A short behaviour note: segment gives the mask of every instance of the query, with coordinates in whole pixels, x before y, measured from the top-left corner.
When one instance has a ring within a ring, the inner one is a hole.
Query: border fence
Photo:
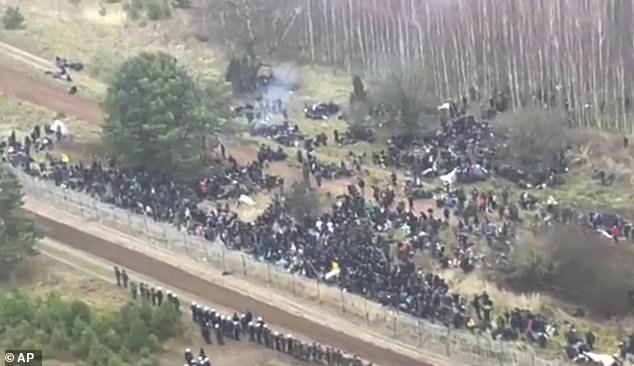
[[[512,342],[495,340],[487,333],[475,334],[465,330],[458,330],[409,315],[333,286],[326,285],[322,282],[289,273],[283,269],[242,252],[228,249],[219,241],[212,242],[182,231],[170,224],[157,222],[143,215],[139,215],[102,202],[86,194],[55,186],[51,182],[32,177],[20,171],[16,171],[26,194],[34,198],[56,206],[70,213],[79,214],[85,219],[99,222],[104,225],[146,237],[151,245],[167,251],[182,253],[193,259],[219,270],[248,278],[271,287],[289,292],[296,296],[336,310],[353,320],[371,325],[381,333],[415,347],[446,356],[452,360],[473,365],[526,366],[566,366],[571,364],[562,360],[546,360],[537,356],[531,347]]]

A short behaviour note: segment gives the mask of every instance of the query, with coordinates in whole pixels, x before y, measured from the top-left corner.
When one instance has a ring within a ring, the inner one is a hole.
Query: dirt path
[[[48,236],[52,239],[125,267],[169,285],[226,307],[233,308],[238,304],[261,315],[277,326],[288,329],[325,344],[332,344],[385,366],[426,366],[446,364],[441,356],[425,350],[416,350],[427,355],[421,359],[407,352],[399,353],[399,348],[392,348],[390,343],[374,343],[351,334],[357,330],[336,329],[328,322],[319,322],[303,317],[304,309],[292,312],[274,306],[211,282],[180,268],[171,260],[160,260],[142,252],[129,249],[110,241],[109,237],[98,237],[78,229],[77,226],[59,222],[43,216],[38,215],[38,219],[48,230]],[[89,123],[101,124],[104,115],[97,103],[78,96],[70,96],[48,82],[26,74],[13,68],[0,65],[0,91],[41,106],[75,116]],[[331,320],[336,323],[336,319]]]
[[[104,114],[97,104],[78,95],[70,95],[60,88],[55,86],[51,83],[27,74],[5,64],[0,65],[0,92],[31,103],[45,107],[52,111],[74,116],[82,120],[93,123],[101,124],[104,118]]]
[[[37,221],[46,228],[46,235],[51,239],[130,269],[143,275],[155,279],[172,287],[182,289],[201,298],[228,308],[235,308],[236,304],[240,304],[243,310],[249,309],[281,327],[295,331],[299,334],[305,334],[312,339],[327,344],[333,344],[382,365],[399,366],[431,366],[430,364],[399,354],[391,350],[362,342],[352,337],[319,324],[313,323],[296,315],[289,314],[279,309],[211,283],[188,273],[172,265],[162,262],[138,252],[132,251],[86,233],[74,228],[35,214]]]

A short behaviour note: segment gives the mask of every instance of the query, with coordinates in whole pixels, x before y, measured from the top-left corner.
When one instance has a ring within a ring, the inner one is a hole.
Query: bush
[[[74,342],[78,341],[81,337],[83,333],[87,326],[81,319],[77,318],[75,318],[72,325],[71,332],[71,337]]]
[[[107,347],[116,352],[120,350],[122,345],[121,342],[121,338],[114,329],[108,329],[105,334],[101,337],[102,341]]]
[[[536,109],[525,109],[513,113],[500,115],[495,122],[495,128],[498,133],[509,138],[508,151],[503,154],[508,162],[519,168],[529,172],[546,171],[556,165],[556,155],[566,148],[577,142],[574,133],[568,126],[566,117],[563,111]]]
[[[70,307],[73,320],[78,318],[84,322],[90,323],[91,319],[91,312],[89,306],[85,303],[81,301],[77,300],[72,302]]]
[[[87,360],[86,364],[97,365],[118,366],[126,362],[137,364],[137,360],[145,358],[148,365],[157,365],[157,359],[151,356],[162,348],[160,342],[168,337],[182,334],[183,330],[182,320],[175,308],[169,303],[159,308],[147,306],[141,307],[131,302],[114,313],[96,315],[83,301],[66,301],[56,294],[52,294],[43,299],[34,300],[16,291],[2,294],[0,298],[0,332],[8,346],[16,348],[40,348],[44,345],[46,351],[53,354],[57,351],[70,350],[76,357]]]
[[[98,344],[98,340],[94,330],[87,326],[83,331],[78,343],[76,343],[73,352],[77,357],[83,358],[87,357],[92,349]]]
[[[149,334],[147,337],[147,348],[151,350],[151,352],[157,352],[160,350],[160,346],[159,339],[155,334]]]
[[[9,30],[13,30],[22,28],[25,19],[21,13],[19,7],[8,7],[3,16],[3,24],[5,29]]]
[[[127,335],[125,342],[129,348],[131,352],[138,352],[147,345],[148,341],[149,327],[139,318],[132,318],[129,327],[129,332]]]
[[[507,263],[505,263],[499,268],[504,275],[506,282],[519,289],[535,289],[545,287],[545,282],[552,269],[552,259],[544,240],[533,238],[529,239],[525,239],[515,245]]]
[[[124,366],[124,364],[123,359],[116,354],[115,353],[111,353],[109,358],[108,359],[108,363],[105,365],[110,366]]]
[[[173,304],[169,303],[165,303],[156,310],[152,312],[152,318],[150,324],[150,331],[158,336],[159,339],[163,340],[172,337],[182,335],[183,330],[179,321],[180,315]]]
[[[158,366],[159,364],[158,359],[155,357],[147,357],[142,359],[138,362],[138,366]]]
[[[593,231],[584,228],[571,226],[556,226],[548,229],[536,237],[537,244],[527,242],[516,248],[509,261],[504,267],[505,281],[513,288],[523,291],[547,291],[570,302],[586,308],[595,315],[603,317],[621,316],[631,313],[633,309],[628,293],[634,289],[630,279],[634,277],[634,252],[631,248],[620,245],[614,245]],[[526,249],[521,247],[535,245]]]
[[[63,324],[60,324],[54,328],[50,338],[52,346],[58,349],[68,349],[71,343],[71,340]]]
[[[359,75],[354,75],[352,85],[353,83],[353,91],[350,95],[349,101],[350,105],[357,103],[365,103],[367,100],[367,96],[364,85],[362,80]]]
[[[110,357],[110,352],[107,347],[99,343],[95,343],[91,345],[88,355],[88,359],[91,365],[106,365]]]
[[[8,328],[17,326],[19,324],[24,320],[35,318],[35,308],[33,303],[31,300],[21,293],[16,291],[11,291],[0,298],[1,303],[0,324]]]
[[[374,107],[381,105],[388,106],[387,110],[392,111],[388,117],[392,121],[396,121],[403,133],[414,135],[420,135],[425,133],[436,126],[437,107],[441,99],[435,95],[432,80],[426,70],[416,68],[404,70],[398,67],[378,83],[371,96],[371,103]]]
[[[113,353],[111,353],[108,359],[107,366],[123,366],[124,364],[124,360],[119,356]]]
[[[155,21],[160,19],[163,18],[163,9],[162,9],[160,4],[156,1],[152,1],[147,4],[147,15],[149,20]]]
[[[124,5],[125,10],[129,19],[136,20],[140,18],[144,11],[148,19],[154,21],[167,18],[171,15],[170,6],[167,0],[132,0]]]
[[[314,191],[310,189],[310,187],[303,183],[294,183],[290,191],[285,195],[284,205],[294,218],[298,220],[302,220],[307,216],[315,217],[319,213],[320,205],[318,194]]]

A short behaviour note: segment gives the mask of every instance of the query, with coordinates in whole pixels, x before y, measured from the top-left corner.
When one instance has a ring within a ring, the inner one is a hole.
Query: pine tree
[[[204,101],[205,93],[194,81],[184,68],[177,63],[176,59],[165,53],[143,53],[124,62],[109,88],[105,101],[105,106],[108,116],[104,130],[105,141],[124,163],[137,167],[144,167],[152,171],[168,173],[185,178],[196,178],[207,162],[206,147],[207,124],[210,119]]]
[[[362,102],[360,103],[366,102],[367,97],[364,85],[359,75],[354,75],[353,78],[353,91],[350,97],[350,104],[355,104],[353,103]]]
[[[19,262],[22,258],[36,254],[36,245],[43,234],[37,229],[33,220],[18,213],[17,209],[23,205],[22,199],[23,195],[20,183],[14,174],[7,167],[0,167],[0,269],[5,270],[10,270],[12,264]]]

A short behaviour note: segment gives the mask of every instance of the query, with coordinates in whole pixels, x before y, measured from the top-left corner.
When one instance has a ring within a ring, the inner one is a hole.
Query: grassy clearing
[[[43,127],[44,124],[52,122],[57,115],[56,113],[41,107],[22,101],[10,96],[0,93],[0,109],[2,112],[0,115],[0,136],[8,136],[14,130],[20,133],[30,133],[31,129],[37,124]],[[72,117],[64,117],[62,119],[73,135],[73,141],[80,144],[94,143],[100,139],[100,127],[84,122]]]
[[[128,299],[125,293],[119,291],[108,283],[86,276],[72,268],[41,255],[36,257],[29,258],[19,265],[12,280],[9,284],[19,288],[34,297],[43,297],[50,293],[55,292],[68,299],[80,299],[98,310],[111,310],[116,307],[124,305]]]

